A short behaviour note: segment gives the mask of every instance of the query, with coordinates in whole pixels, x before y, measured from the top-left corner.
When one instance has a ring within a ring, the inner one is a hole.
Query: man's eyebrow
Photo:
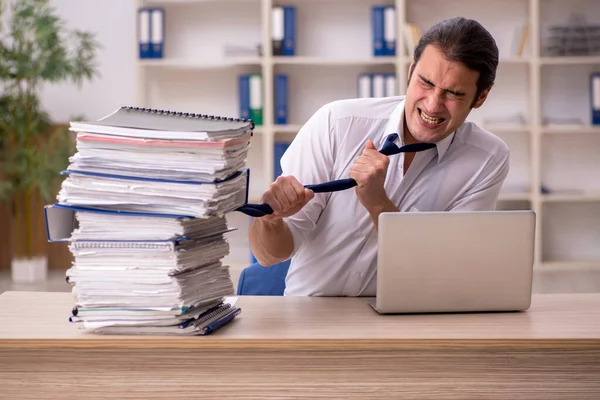
[[[449,89],[441,89],[456,96],[461,97],[465,96],[467,94],[466,93]],[[421,75],[419,73],[418,77],[426,83],[432,86],[436,86],[435,84]]]

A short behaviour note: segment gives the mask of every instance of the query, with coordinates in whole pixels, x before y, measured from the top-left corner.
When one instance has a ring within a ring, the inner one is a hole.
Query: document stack
[[[123,107],[97,122],[71,123],[70,130],[76,133],[77,150],[71,159],[54,208],[72,211],[75,228],[71,230],[69,248],[74,258],[73,265],[67,272],[67,281],[72,284],[77,301],[69,320],[97,333],[114,334],[159,334],[202,335],[212,332],[235,318],[242,311],[235,306],[234,290],[228,267],[221,262],[230,251],[225,235],[229,230],[224,216],[244,204],[247,198],[248,172],[244,168],[254,125],[251,120],[130,107]],[[55,218],[46,213],[50,225]]]

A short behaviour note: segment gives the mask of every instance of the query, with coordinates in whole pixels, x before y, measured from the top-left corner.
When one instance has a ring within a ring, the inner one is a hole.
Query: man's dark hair
[[[443,20],[429,29],[420,39],[414,51],[414,62],[409,75],[409,82],[415,66],[418,62],[425,48],[430,44],[437,45],[448,61],[461,62],[468,68],[479,72],[476,95],[471,106],[472,108],[482,92],[494,85],[499,58],[498,48],[492,35],[477,21],[460,17]]]

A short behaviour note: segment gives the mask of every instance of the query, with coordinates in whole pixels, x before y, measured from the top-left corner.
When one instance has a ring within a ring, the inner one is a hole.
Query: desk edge
[[[198,337],[173,338],[123,337],[114,336],[108,339],[87,338],[83,339],[0,339],[0,351],[10,349],[150,349],[224,349],[237,350],[246,349],[307,350],[311,349],[320,350],[407,350],[441,349],[452,350],[465,350],[470,349],[477,350],[526,349],[530,350],[543,349],[587,350],[596,349],[600,350],[600,338],[500,339],[347,339],[237,339]]]

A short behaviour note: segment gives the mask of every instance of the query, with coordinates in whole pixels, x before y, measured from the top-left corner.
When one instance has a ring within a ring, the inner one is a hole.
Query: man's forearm
[[[378,230],[378,221],[379,215],[383,212],[398,212],[398,208],[395,205],[390,199],[386,197],[376,204],[367,208],[367,209],[372,220],[376,230]]]
[[[288,259],[292,253],[294,244],[292,235],[286,223],[281,219],[273,221],[265,221],[260,218],[255,218],[252,222],[249,231],[249,239],[253,253],[260,264],[265,266],[269,266]]]

